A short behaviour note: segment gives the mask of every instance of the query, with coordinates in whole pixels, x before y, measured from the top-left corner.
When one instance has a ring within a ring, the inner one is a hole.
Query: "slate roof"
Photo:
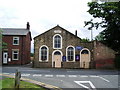
[[[27,35],[30,31],[27,29],[23,29],[25,28],[21,29],[23,28],[1,28],[3,32],[2,34],[5,35]]]

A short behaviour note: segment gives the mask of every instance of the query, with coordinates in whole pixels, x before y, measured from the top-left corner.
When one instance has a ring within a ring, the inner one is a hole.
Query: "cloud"
[[[88,7],[87,6],[87,2],[92,1],[90,0],[53,0],[0,0],[0,19],[1,27],[5,27],[20,28],[26,28],[26,22],[28,22],[29,20],[31,27],[32,37],[34,37],[57,25],[58,24],[69,31],[73,33],[76,31],[74,30],[78,30],[78,36],[82,38],[90,38],[90,30],[89,32],[85,26],[84,28],[84,21],[88,21],[92,18],[94,18],[86,11],[90,8]],[[94,31],[94,37],[99,33],[98,31]],[[32,46],[33,48],[33,43]]]

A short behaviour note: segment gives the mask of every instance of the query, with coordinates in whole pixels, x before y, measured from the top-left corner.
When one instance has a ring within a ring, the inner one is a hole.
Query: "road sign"
[[[88,89],[89,90],[96,90],[96,89],[92,82],[90,81],[73,81],[84,88]],[[91,86],[89,87],[83,84],[89,84]],[[90,87],[91,87],[91,88],[90,89]]]

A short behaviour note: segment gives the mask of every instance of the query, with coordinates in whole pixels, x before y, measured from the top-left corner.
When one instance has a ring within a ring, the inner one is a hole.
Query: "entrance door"
[[[81,53],[80,66],[82,68],[89,68],[90,59],[88,50],[83,50]]]
[[[8,54],[9,53],[5,52],[3,54],[3,64],[7,64],[8,62]]]
[[[54,67],[57,68],[61,68],[61,53],[58,51],[57,50],[54,54],[53,59]]]

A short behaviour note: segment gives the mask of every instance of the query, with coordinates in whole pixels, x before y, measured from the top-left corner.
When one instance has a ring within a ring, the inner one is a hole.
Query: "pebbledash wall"
[[[34,67],[49,68],[85,68],[91,68],[107,67],[107,66],[113,68],[114,64],[115,52],[111,49],[104,45],[99,42],[95,41],[90,42],[86,43],[81,42],[81,37],[80,39],[77,35],[77,31],[75,35],[66,30],[58,25],[51,29],[35,37],[34,38]],[[110,61],[109,65],[106,65],[105,61],[108,62]],[[99,66],[98,63],[100,61],[102,62]]]

